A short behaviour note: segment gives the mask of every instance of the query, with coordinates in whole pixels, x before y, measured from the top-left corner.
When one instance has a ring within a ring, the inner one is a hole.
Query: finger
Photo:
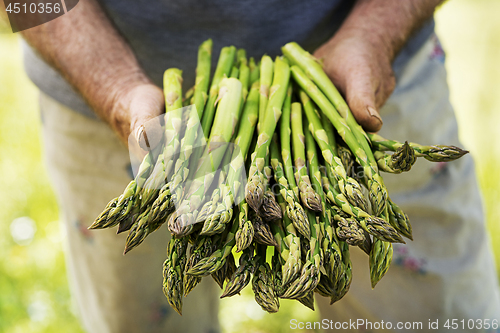
[[[137,142],[142,149],[146,150],[150,150],[156,147],[160,142],[162,138],[163,134],[163,130],[158,116],[157,117],[150,119],[146,121],[135,130],[134,137]]]
[[[161,124],[161,115],[164,111],[164,100],[163,93],[160,88],[146,87],[142,90],[135,92],[137,97],[132,100],[130,105],[131,119],[131,136],[138,142],[140,147],[145,150],[150,150],[157,146],[160,142],[163,136],[163,130]]]
[[[378,111],[376,98],[379,85],[375,82],[365,79],[370,76],[363,76],[349,80],[346,89],[346,100],[354,116],[359,124],[366,130],[370,132],[376,132],[380,130],[383,124],[382,119]]]

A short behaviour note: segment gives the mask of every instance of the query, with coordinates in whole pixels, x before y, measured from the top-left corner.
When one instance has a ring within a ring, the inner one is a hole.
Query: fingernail
[[[369,106],[367,108],[368,113],[373,117],[375,117],[380,123],[384,123],[383,122],[379,114],[378,113],[373,107]]]
[[[150,146],[147,134],[146,133],[145,127],[146,126],[142,125],[137,129],[137,135],[136,135],[139,145],[142,149],[149,150],[151,149]]]

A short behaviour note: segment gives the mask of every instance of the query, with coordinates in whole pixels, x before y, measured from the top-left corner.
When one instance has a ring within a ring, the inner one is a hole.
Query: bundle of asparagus
[[[221,298],[236,295],[251,282],[256,302],[267,312],[278,312],[279,298],[296,300],[314,310],[314,291],[336,303],[348,292],[352,277],[349,246],[358,246],[369,256],[371,284],[375,286],[389,269],[392,257],[392,243],[405,243],[403,237],[412,240],[412,230],[408,217],[389,197],[380,172],[399,173],[409,171],[418,157],[437,162],[453,161],[468,152],[453,146],[428,146],[385,139],[379,135],[366,133],[357,123],[344,99],[326,75],[318,61],[294,42],[282,47],[283,55],[274,59],[264,55],[258,65],[253,58],[247,60],[245,51],[232,46],[223,48],[210,84],[212,41],[207,39],[199,48],[195,86],[182,97],[182,72],[175,68],[165,71],[164,84],[166,103],[165,124],[162,142],[146,154],[135,178],[120,196],[112,200],[89,229],[109,228],[118,225],[118,232],[129,231],[125,247],[125,253],[137,246],[150,234],[166,223],[171,236],[164,265],[164,292],[171,306],[181,315],[183,299],[205,276],[210,275],[224,289]]]

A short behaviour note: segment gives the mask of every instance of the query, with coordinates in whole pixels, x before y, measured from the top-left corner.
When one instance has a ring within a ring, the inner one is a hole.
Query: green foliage
[[[59,224],[58,207],[42,160],[40,120],[37,103],[39,93],[23,72],[18,38],[12,34],[0,34],[0,124],[0,175],[0,213],[0,310],[0,331],[5,333],[26,332],[40,333],[45,332],[83,332],[72,310],[66,275],[62,246],[62,235]],[[11,236],[12,221],[21,217],[33,220],[36,228],[33,240],[27,245],[18,245]]]

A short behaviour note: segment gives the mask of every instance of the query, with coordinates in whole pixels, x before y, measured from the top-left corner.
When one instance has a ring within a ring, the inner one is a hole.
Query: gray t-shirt
[[[169,67],[177,67],[183,70],[184,88],[190,88],[194,83],[198,44],[209,38],[213,39],[214,45],[212,62],[214,67],[221,47],[231,45],[246,49],[248,57],[254,56],[257,61],[264,54],[275,56],[281,54],[280,47],[293,40],[311,52],[330,38],[338,28],[352,7],[354,1],[344,0],[268,0],[264,1],[246,0],[241,1],[221,0],[206,1],[192,0],[168,0],[145,2],[134,0],[101,0],[100,2],[119,31],[127,41],[135,53],[140,64],[155,83],[161,87],[163,72]],[[42,91],[58,101],[76,111],[91,117],[97,117],[80,95],[65,80],[61,75],[43,61],[36,51],[24,43],[24,62],[28,76]],[[431,19],[408,43],[393,65],[402,64],[421,46],[434,30],[434,23]]]

